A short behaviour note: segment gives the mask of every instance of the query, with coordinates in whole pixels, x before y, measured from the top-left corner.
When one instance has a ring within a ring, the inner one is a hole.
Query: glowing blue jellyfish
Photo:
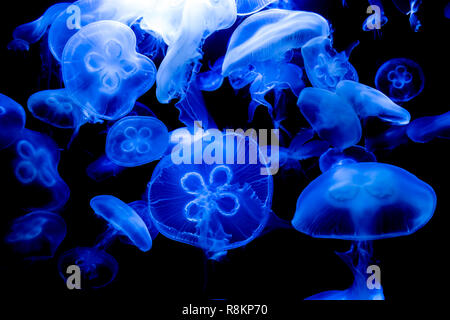
[[[386,16],[384,12],[384,9],[380,0],[370,0],[368,1],[370,5],[367,9],[367,14],[373,13],[373,14],[366,18],[366,19],[363,24],[363,30],[366,31],[378,31],[388,22],[388,18]]]
[[[353,81],[345,80],[339,83],[337,87],[336,92],[340,97],[353,107],[359,116],[363,119],[370,117],[377,117],[384,121],[388,122],[395,125],[405,125],[409,123],[411,116],[407,110],[399,106],[381,92],[368,86]]]
[[[224,79],[222,75],[222,67],[224,56],[215,62],[213,66],[210,66],[210,70],[204,73],[200,73],[196,76],[196,80],[198,88],[202,91],[214,91],[218,89],[222,86]]]
[[[323,173],[338,165],[354,163],[367,162],[376,162],[376,156],[370,151],[363,147],[359,146],[353,146],[344,150],[339,150],[334,148],[330,148],[327,152],[323,153],[320,158],[319,161],[320,168]]]
[[[118,175],[126,169],[125,167],[119,166],[111,161],[105,154],[98,159],[89,165],[86,170],[88,177],[97,182],[101,182]]]
[[[131,203],[128,203],[128,206],[132,208],[140,217],[144,222],[147,228],[152,239],[153,240],[156,238],[159,233],[158,229],[155,226],[150,215],[148,203],[147,202],[142,200],[138,200]]]
[[[422,0],[393,0],[393,2],[398,9],[398,10],[407,15],[409,15],[409,19],[410,23],[412,29],[416,32],[420,31],[420,30],[422,26],[421,22],[418,17],[417,14],[422,3]]]
[[[345,149],[356,144],[360,141],[362,134],[362,130],[360,120],[350,104],[347,103],[336,94],[326,90],[317,88],[305,88],[301,93],[297,103],[303,115],[317,133],[321,139],[328,141],[333,146],[340,149]]]
[[[9,49],[24,51],[28,51],[30,44],[33,44],[39,41],[47,32],[49,27],[54,21],[71,3],[57,3],[49,8],[40,18],[32,22],[22,25],[18,27],[14,30],[13,35],[14,40],[8,45]]]
[[[382,133],[375,136],[365,136],[365,147],[369,150],[373,151],[380,150],[392,150],[401,145],[408,143],[408,138],[406,134],[407,128],[409,126],[392,126]]]
[[[126,115],[132,110],[136,100],[153,86],[155,80],[156,68],[153,62],[146,57],[136,52],[136,37],[130,28],[121,23],[113,21],[102,21],[90,24],[83,28],[70,39],[65,48],[62,61],[62,70],[64,82],[69,93],[80,106],[89,114],[102,119],[116,120]]]
[[[392,59],[386,62],[378,69],[375,80],[376,88],[384,93],[394,101],[397,102],[405,102],[411,100],[422,92],[425,80],[423,72],[420,66],[412,60],[404,58],[395,58],[397,59]]]
[[[237,12],[238,15],[243,15],[241,16],[249,15],[253,14],[263,9],[272,3],[278,1],[276,0],[236,0]]]
[[[439,138],[450,139],[450,111],[441,115],[421,118],[417,119],[410,123],[407,129],[407,134],[410,139],[415,142],[420,143],[425,143],[430,141],[435,138]]]
[[[0,93],[0,150],[7,148],[9,146],[20,137],[25,126],[26,119],[26,115],[23,107],[16,102],[10,98]]]
[[[445,7],[444,12],[444,16],[448,19],[450,19],[450,1]]]
[[[255,141],[242,135],[233,133],[222,134],[217,130],[214,134],[201,136],[199,140],[183,143],[173,150],[172,154],[162,159],[155,169],[148,187],[148,194],[150,213],[159,232],[171,239],[202,248],[209,259],[216,259],[224,255],[229,250],[247,244],[259,235],[268,221],[273,191],[272,177],[266,164],[267,157],[263,155]]]
[[[14,251],[29,260],[39,260],[52,258],[65,237],[67,230],[66,223],[62,217],[54,213],[43,211],[35,211],[14,220],[8,233],[5,238],[5,242],[9,245],[13,247]]]
[[[106,145],[106,154],[111,161],[118,165],[126,167],[133,167],[143,165],[149,163],[162,157],[168,146],[169,142],[169,135],[166,126],[156,118],[152,117],[144,117],[137,116],[133,117],[126,117],[115,123],[108,133]]]
[[[292,50],[301,48],[312,38],[330,35],[329,23],[321,16],[311,12],[276,9],[269,9],[250,16],[238,26],[231,37],[222,68],[222,75],[228,78],[233,88],[237,90],[251,84],[250,91],[253,100],[249,110],[249,118],[252,119],[254,111],[258,105],[265,105],[272,113],[272,106],[264,98],[267,92],[273,89],[279,91],[290,88],[297,97],[304,86],[302,79],[302,69],[295,64],[289,63],[293,58]]]
[[[16,144],[17,155],[14,166],[17,180],[24,185],[35,185],[46,189],[50,194],[51,201],[41,208],[49,210],[54,210],[62,208],[66,203],[70,194],[69,188],[60,176],[58,172],[58,166],[60,158],[60,152],[55,142],[50,138],[40,133],[25,129],[23,133]]]
[[[410,173],[400,168],[387,164],[366,162],[338,165],[325,172],[304,189],[298,200],[296,212],[292,223],[295,229],[316,238],[329,238],[350,240],[355,241],[352,251],[342,256],[347,263],[351,264],[355,277],[355,282],[350,289],[343,291],[334,291],[324,292],[309,299],[384,299],[381,285],[376,289],[369,289],[364,279],[371,255],[371,240],[409,235],[421,228],[432,218],[436,205],[436,194],[431,187]]]
[[[306,72],[310,81],[314,87],[335,91],[337,84],[342,80],[352,80],[358,82],[359,78],[357,72],[348,60],[351,52],[354,47],[353,45],[347,52],[342,52],[338,53],[332,46],[332,40],[326,36],[321,37],[317,37],[307,42],[302,48],[302,54]]]

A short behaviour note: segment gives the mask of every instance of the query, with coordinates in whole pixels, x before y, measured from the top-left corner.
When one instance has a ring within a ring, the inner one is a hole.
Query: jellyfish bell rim
[[[408,236],[416,232],[425,226],[432,218],[436,210],[437,202],[436,194],[433,188],[428,184],[410,172],[402,168],[390,164],[377,162],[360,162],[358,163],[346,164],[334,167],[323,173],[309,184],[301,193],[297,200],[295,213],[291,223],[294,229],[313,238],[332,239],[356,241],[368,241],[398,237],[404,236]],[[296,221],[301,220],[299,216],[299,209],[305,196],[305,191],[309,191],[309,189],[317,186],[321,179],[334,173],[338,170],[344,167],[352,167],[356,166],[365,167],[369,167],[374,165],[380,165],[390,169],[404,173],[420,182],[422,188],[424,186],[431,196],[433,202],[429,212],[425,215],[422,215],[421,221],[410,229],[376,235],[375,234],[353,235],[313,234],[305,228],[300,227],[301,223]]]

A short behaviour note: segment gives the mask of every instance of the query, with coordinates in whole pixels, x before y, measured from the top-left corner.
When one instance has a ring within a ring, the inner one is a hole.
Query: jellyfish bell
[[[411,116],[407,110],[399,106],[381,92],[363,84],[348,80],[343,80],[337,85],[336,92],[341,98],[354,108],[357,114],[363,119],[370,117],[377,117],[386,122],[388,122],[394,125],[405,125],[409,123]]]
[[[126,236],[131,242],[134,245],[142,251],[146,252],[150,250],[152,246],[152,239],[147,228],[145,223],[139,215],[129,206],[117,198],[109,195],[103,195],[92,198],[90,204],[95,213],[109,223],[110,226],[121,235]]]
[[[363,147],[357,145],[346,149],[342,150],[331,148],[326,152],[322,154],[319,160],[319,165],[322,172],[323,173],[339,165],[355,163],[364,162],[376,162],[376,156],[370,151]]]
[[[278,0],[236,0],[237,12],[238,15],[242,16],[251,15],[260,11],[272,3],[276,2]]]
[[[376,75],[375,82],[376,88],[385,94],[395,102],[406,102],[411,100],[421,93],[424,88],[425,78],[421,67],[415,62],[406,58],[396,58],[385,62],[378,70]]]
[[[141,218],[144,222],[149,232],[152,239],[153,240],[156,238],[159,233],[152,220],[151,216],[149,212],[149,207],[147,202],[142,200],[138,200],[128,204]]]
[[[5,238],[5,242],[12,247],[14,251],[23,257],[28,260],[40,260],[52,258],[65,237],[67,230],[66,223],[62,217],[53,213],[45,211],[35,211],[14,220],[8,233]]]
[[[417,143],[425,143],[437,138],[450,139],[450,111],[440,115],[420,118],[416,119],[409,124],[406,130],[407,136],[413,141]]]
[[[22,106],[10,98],[0,93],[0,150],[4,149],[8,147],[12,144],[20,137],[25,126],[26,119],[26,115],[24,110]]]
[[[103,287],[112,282],[116,277],[119,267],[117,262],[114,257],[103,251],[94,248],[78,247],[61,255],[58,260],[58,268],[60,276],[66,281],[69,275],[67,271],[69,267],[74,265],[79,267],[81,272],[82,278],[81,288],[84,289],[86,287],[95,289]]]

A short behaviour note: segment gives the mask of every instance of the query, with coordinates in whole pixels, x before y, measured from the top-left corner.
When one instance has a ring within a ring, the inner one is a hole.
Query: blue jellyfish
[[[410,16],[409,17],[410,25],[414,32],[419,32],[422,26],[421,22],[417,16],[417,11],[418,13],[421,3],[422,5],[422,0],[393,0],[393,2],[400,12]]]
[[[295,229],[316,238],[328,238],[350,240],[354,241],[354,246],[352,251],[342,256],[347,263],[351,263],[355,278],[355,282],[350,289],[343,291],[327,291],[309,298],[312,299],[384,299],[381,284],[372,290],[367,287],[365,274],[370,261],[372,240],[409,235],[415,232],[422,227],[432,218],[436,205],[436,194],[430,186],[405,170],[388,164],[366,162],[364,163],[345,163],[334,167],[325,172],[304,189],[297,202],[297,208],[292,223]]]
[[[163,158],[155,169],[148,187],[148,194],[150,213],[155,224],[160,233],[173,240],[189,244],[203,249],[207,257],[214,260],[223,256],[227,251],[247,244],[259,235],[268,221],[273,192],[273,183],[267,163],[267,157],[262,154],[256,142],[252,139],[237,133],[223,133],[215,129],[216,132],[205,134],[195,141],[180,143],[179,148],[175,147],[170,155]]]
[[[332,40],[326,36],[322,36],[311,39],[302,48],[302,54],[306,72],[310,81],[314,87],[335,91],[337,84],[342,80],[352,80],[358,82],[359,78],[357,72],[348,60],[351,52],[354,47],[353,45],[347,52],[342,52],[338,53],[332,46]]]
[[[260,11],[272,3],[276,2],[278,0],[236,0],[237,12],[237,14],[242,16],[251,15],[259,11]]]
[[[60,215],[45,211],[35,211],[14,220],[8,233],[5,238],[5,242],[9,245],[13,247],[14,251],[28,260],[36,260],[49,259],[53,257],[56,251],[66,236],[67,228],[64,220]]]
[[[64,82],[69,93],[74,99],[88,114],[101,119],[116,120],[126,115],[132,110],[137,99],[148,91],[154,84],[156,72],[156,67],[150,59],[136,52],[136,37],[130,28],[121,23],[113,21],[101,21],[90,24],[83,28],[70,39],[65,48],[62,61],[62,71]]]
[[[23,133],[16,144],[17,157],[14,163],[15,173],[17,180],[24,185],[35,185],[48,190],[51,196],[50,202],[40,207],[47,210],[56,210],[62,208],[69,199],[70,191],[68,186],[60,176],[58,172],[58,166],[60,158],[60,152],[55,142],[50,138],[40,133],[25,129]]]
[[[143,200],[139,200],[129,203],[128,202],[128,206],[132,208],[140,217],[144,222],[147,228],[152,239],[153,240],[156,238],[159,233],[159,232],[152,220],[149,210],[149,207],[147,202]]]
[[[42,39],[47,32],[49,27],[54,21],[71,3],[57,3],[49,8],[42,16],[33,22],[27,23],[18,27],[14,30],[13,35],[14,40],[8,44],[8,48],[13,50],[28,51],[30,45],[35,43]]]
[[[23,107],[16,102],[10,98],[0,93],[0,150],[5,149],[13,143],[20,137],[25,126],[26,119],[26,115]]]
[[[345,101],[353,107],[359,116],[363,119],[370,117],[377,117],[384,121],[388,122],[395,125],[404,125],[408,124],[411,118],[410,113],[405,109],[399,106],[378,90],[357,82],[347,80],[343,80],[337,85],[336,93]]]
[[[86,172],[89,178],[97,182],[101,182],[118,175],[126,169],[125,167],[117,165],[110,160],[106,155],[102,155],[101,157],[93,162],[87,167]]]
[[[304,86],[302,79],[302,69],[291,62],[293,55],[292,50],[302,48],[312,38],[330,35],[330,29],[327,21],[321,16],[311,12],[276,9],[269,9],[250,16],[237,27],[230,39],[227,52],[225,56],[222,71],[223,76],[228,78],[233,88],[237,90],[251,84],[250,91],[253,100],[249,110],[249,118],[252,119],[254,111],[258,105],[265,105],[272,114],[272,105],[263,98],[271,90],[279,91],[290,88],[297,97]],[[276,115],[272,118],[283,118]]]
[[[169,142],[169,135],[166,125],[154,117],[147,117],[136,116],[123,118],[119,121],[109,130],[106,145],[106,154],[111,161],[118,165],[126,167],[133,167],[143,165],[149,163],[162,157],[168,146]]]
[[[381,150],[392,150],[396,148],[401,145],[408,143],[408,138],[406,133],[408,126],[391,126],[390,128],[380,134],[373,136],[365,136],[365,146],[368,150],[372,151]]]
[[[322,154],[319,160],[320,169],[323,173],[333,168],[338,165],[354,163],[367,162],[376,162],[376,156],[372,152],[365,148],[360,146],[352,146],[352,147],[342,150],[331,148],[326,152]]]
[[[373,14],[366,18],[366,19],[363,24],[363,30],[366,31],[374,31],[378,32],[388,21],[388,19],[385,14],[383,6],[381,0],[370,0],[368,1],[370,5],[367,9],[367,14],[373,13]]]
[[[421,93],[424,88],[425,77],[420,66],[412,60],[404,58],[395,58],[397,59],[392,59],[386,62],[378,69],[375,80],[376,88],[384,93],[395,102],[406,102],[412,99]]]
[[[362,130],[360,120],[350,104],[349,104],[336,94],[324,89],[314,88],[305,88],[300,95],[297,103],[303,115],[317,133],[321,139],[328,141],[331,145],[339,149],[345,149],[356,144],[360,141],[362,134]]]
[[[196,81],[198,88],[202,91],[214,91],[219,89],[222,85],[224,79],[222,75],[222,66],[224,57],[217,60],[211,67],[210,65],[210,70],[202,73],[199,73],[196,77]]]
[[[69,251],[60,256],[58,263],[58,267],[60,274],[63,279],[67,279],[66,266],[75,265],[80,268],[85,282],[88,287],[95,288],[104,287],[114,280],[118,271],[118,265],[116,260],[110,255],[106,251],[116,238],[120,237],[126,239],[127,243],[137,247],[141,251],[146,252],[150,250],[152,246],[152,240],[147,225],[141,217],[133,208],[114,196],[106,195],[101,195],[91,199],[90,204],[96,215],[108,222],[108,228],[100,237],[95,246],[91,248],[81,247],[76,248]]]
[[[181,6],[179,14],[171,18],[179,24],[171,31],[170,39],[164,39],[168,45],[167,53],[159,67],[156,80],[157,86],[156,92],[157,98],[160,103],[168,103],[172,100],[178,98],[182,100],[185,95],[194,74],[198,73],[202,56],[201,47],[206,39],[213,33],[219,30],[226,29],[232,26],[236,20],[236,5],[234,0],[211,1],[187,1],[177,2]],[[145,23],[153,23],[157,33],[160,27],[156,25],[164,16],[152,21],[144,16]],[[172,10],[176,8],[176,4],[171,4]],[[163,21],[162,24],[165,25],[168,23]]]
[[[445,7],[444,12],[444,16],[448,19],[450,19],[450,1]]]
[[[430,141],[435,138],[439,138],[450,139],[450,111],[440,115],[420,118],[415,120],[409,124],[406,131],[409,138],[413,141],[419,143],[425,143]]]

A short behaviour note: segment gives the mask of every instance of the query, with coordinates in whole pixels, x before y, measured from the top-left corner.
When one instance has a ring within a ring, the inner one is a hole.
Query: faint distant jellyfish
[[[384,299],[381,283],[371,289],[367,284],[368,276],[366,270],[370,262],[372,250],[370,241],[379,239],[410,235],[422,227],[432,218],[436,205],[436,197],[434,189],[410,173],[400,168],[387,164],[366,162],[338,165],[325,172],[304,189],[298,200],[296,212],[292,224],[295,229],[316,238],[329,238],[355,241],[349,253],[339,255],[351,267],[354,274],[355,280],[351,288],[343,291],[327,291],[308,298],[322,300],[326,299],[337,300],[361,300]]]
[[[333,168],[338,165],[365,162],[376,162],[376,156],[371,152],[365,148],[357,145],[358,146],[353,146],[344,150],[339,150],[334,148],[330,148],[327,152],[323,153],[320,158],[319,161],[320,168],[323,173]]]
[[[106,145],[106,154],[111,161],[118,165],[126,167],[133,167],[143,165],[149,163],[162,157],[168,146],[169,142],[169,136],[167,128],[161,121],[154,117],[144,117],[137,116],[133,117],[127,117],[120,120],[109,130]]]
[[[222,75],[222,67],[224,56],[215,62],[213,66],[210,66],[210,70],[202,73],[199,73],[196,77],[196,81],[198,88],[202,91],[214,91],[218,89],[222,86],[224,79]]]
[[[406,102],[414,98],[421,93],[424,88],[425,77],[420,66],[412,60],[404,58],[395,58],[397,59],[392,59],[386,62],[378,69],[375,80],[376,88],[384,93],[395,102]]]
[[[405,109],[399,106],[381,92],[363,84],[347,80],[343,80],[337,85],[336,93],[344,100],[353,107],[359,116],[363,119],[370,117],[376,117],[384,121],[397,125],[404,125],[408,124],[411,118],[410,113]]]
[[[12,247],[14,251],[28,260],[39,260],[52,258],[61,243],[65,239],[67,228],[64,219],[58,215],[50,212],[42,211],[35,211],[14,220],[8,233],[5,238],[5,242]]]
[[[60,176],[58,172],[58,166],[60,158],[60,152],[55,142],[50,138],[40,133],[25,129],[22,135],[19,139],[16,145],[17,157],[14,164],[17,180],[24,185],[37,186],[46,190],[50,193],[50,199],[49,203],[39,205],[38,207],[49,210],[54,210],[62,208],[68,200],[70,193],[69,188]]]
[[[237,12],[237,14],[242,16],[249,15],[253,14],[263,9],[272,3],[278,1],[276,0],[236,0]]]
[[[116,260],[105,251],[112,243],[116,238],[121,237],[126,238],[128,243],[132,244],[145,253],[150,250],[152,246],[152,239],[145,223],[139,215],[131,207],[115,197],[106,195],[102,195],[92,198],[91,205],[97,215],[108,222],[108,228],[100,237],[96,245],[91,248],[76,248],[65,253],[59,258],[58,267],[60,274],[63,279],[67,279],[67,266],[72,265],[76,265],[81,268],[81,273],[88,287],[95,288],[104,287],[114,280],[118,271],[118,265]]]
[[[348,52],[342,52],[338,53],[332,46],[332,40],[326,36],[321,37],[317,37],[307,42],[302,48],[302,54],[305,67],[308,77],[314,87],[335,91],[337,84],[342,80],[352,80],[358,82],[359,78],[356,69],[352,66],[348,60],[351,52],[355,45],[349,48]]]
[[[297,103],[303,115],[317,133],[321,139],[328,141],[333,146],[342,150],[354,145],[360,141],[362,134],[362,130],[360,121],[352,106],[347,103],[337,95],[324,89],[314,88],[305,88],[300,95]]]
[[[126,115],[132,110],[137,99],[148,91],[154,84],[156,72],[156,67],[150,59],[136,52],[136,39],[131,29],[122,23],[111,21],[102,21],[90,24],[83,28],[70,39],[65,48],[62,61],[62,70],[64,82],[69,93],[74,99],[88,113],[105,120],[116,120]]]
[[[374,136],[368,136],[370,135],[365,136],[365,147],[369,150],[373,151],[384,150],[392,150],[396,148],[401,145],[408,143],[408,138],[406,133],[408,126],[392,126],[382,133]]]
[[[419,118],[411,122],[407,128],[407,134],[410,139],[415,142],[420,143],[426,143],[436,138],[450,139],[450,111],[441,115]]]
[[[398,9],[398,10],[407,15],[409,15],[409,19],[412,30],[416,32],[420,31],[422,25],[417,15],[417,13],[419,10],[422,3],[422,0],[393,0],[393,2]]]
[[[238,26],[231,37],[222,68],[222,75],[228,78],[233,88],[237,90],[251,83],[250,92],[253,100],[249,110],[249,118],[252,119],[254,111],[258,105],[265,105],[272,114],[272,105],[263,98],[270,90],[281,91],[289,88],[297,97],[305,85],[301,79],[303,73],[301,68],[289,62],[292,60],[292,50],[301,48],[310,40],[316,37],[330,35],[330,29],[327,21],[321,16],[311,12],[274,9],[270,9],[255,14],[249,17]]]
[[[126,169],[125,167],[119,166],[111,161],[106,155],[102,155],[101,157],[93,162],[87,167],[86,172],[89,178],[97,182],[101,182],[118,175]]]
[[[26,119],[26,115],[23,107],[16,102],[10,98],[0,93],[0,150],[7,148],[9,146],[20,137],[25,126]]]
[[[269,217],[273,191],[272,176],[267,175],[269,168],[265,165],[266,157],[260,153],[259,147],[254,140],[237,134],[214,135],[215,141],[203,148],[198,143],[186,144],[183,148],[183,154],[187,155],[186,161],[176,164],[169,155],[162,159],[155,169],[148,187],[149,207],[151,216],[159,232],[171,239],[201,248],[209,259],[219,259],[229,250],[245,245],[257,237],[265,227]],[[199,164],[192,164],[200,156],[215,153],[217,161]],[[188,155],[191,146],[196,150]],[[253,161],[259,157],[261,162]],[[240,157],[246,154],[245,159]]]
[[[445,7],[444,12],[444,16],[448,19],[450,19],[450,1]]]

